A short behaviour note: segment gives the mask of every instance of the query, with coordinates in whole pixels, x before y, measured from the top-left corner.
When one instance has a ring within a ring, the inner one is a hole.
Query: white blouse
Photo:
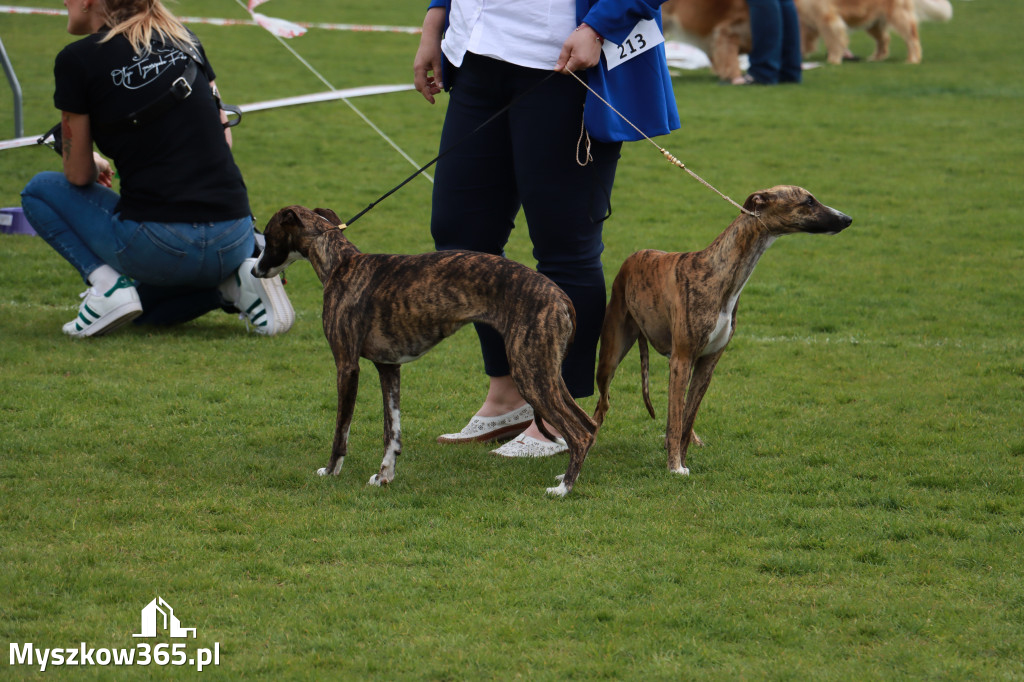
[[[449,25],[442,42],[442,50],[452,64],[460,67],[466,51],[527,67],[541,69],[552,69],[557,61],[563,43],[576,26],[576,0],[453,0],[449,16]]]

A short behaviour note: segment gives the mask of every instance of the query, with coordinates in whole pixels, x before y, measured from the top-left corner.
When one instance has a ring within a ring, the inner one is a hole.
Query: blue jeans
[[[119,200],[118,193],[98,184],[81,187],[72,185],[61,172],[43,172],[36,175],[21,192],[24,215],[36,232],[76,269],[87,284],[89,275],[100,266],[105,264],[134,279],[145,312],[135,322],[142,324],[177,324],[225,306],[217,286],[233,274],[242,262],[253,254],[255,244],[252,217],[217,222],[195,223],[140,222],[122,219],[114,210]]]
[[[602,226],[610,211],[610,197],[621,145],[591,140],[592,161],[583,167],[577,163],[577,143],[580,138],[585,90],[575,79],[558,73],[538,84],[552,72],[527,68],[468,53],[455,76],[441,137],[440,150],[452,149],[437,162],[432,202],[431,230],[437,250],[464,249],[502,255],[521,206],[524,211],[538,271],[549,277],[570,297],[576,311],[577,331],[563,364],[562,377],[574,398],[592,396],[597,345],[604,316],[606,294],[602,260]],[[503,340],[498,332],[486,325],[476,325],[484,359],[484,370],[490,377],[510,374]],[[484,122],[525,91],[525,95],[506,112],[478,130]]]
[[[798,15],[793,0],[746,0],[749,8],[752,42],[752,48],[749,56],[750,64],[747,72],[760,84],[799,83],[802,78],[802,50]]]

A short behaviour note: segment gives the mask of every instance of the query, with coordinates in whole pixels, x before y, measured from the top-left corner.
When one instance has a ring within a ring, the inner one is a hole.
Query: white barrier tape
[[[343,90],[331,91],[248,104],[239,106],[243,113],[247,113],[274,108],[342,99],[404,91],[413,90],[415,85],[409,84],[385,85],[360,87]]]
[[[415,88],[412,84],[365,86],[343,90],[323,92],[240,105],[243,114],[275,108],[366,96],[412,90]],[[40,135],[4,140],[0,140],[0,150],[31,146],[35,145]]]
[[[0,150],[29,146],[36,144],[39,137],[37,134],[37,136],[17,138],[0,141]]]
[[[318,29],[363,32],[389,32],[411,34],[421,34],[421,27],[332,23],[292,22],[302,27]],[[222,26],[238,25],[257,26],[257,22],[251,19],[235,19],[192,17],[179,17],[184,24],[204,24]],[[66,10],[0,5],[0,13],[57,16],[67,16]]]

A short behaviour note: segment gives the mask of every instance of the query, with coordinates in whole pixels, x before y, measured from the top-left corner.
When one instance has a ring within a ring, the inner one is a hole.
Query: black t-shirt
[[[100,42],[105,33],[97,33],[70,44],[59,53],[55,62],[55,105],[60,110],[90,116],[93,138],[100,151],[112,160],[120,178],[121,197],[118,208],[124,218],[140,221],[181,222],[209,222],[242,218],[251,214],[245,185],[226,139],[209,83],[215,75],[199,45],[203,63],[192,85],[192,94],[155,119],[136,129],[118,125],[111,130],[102,124],[117,122],[161,97],[183,73],[190,59],[184,52],[155,38],[148,56],[137,55],[126,38],[120,35],[105,43]]]

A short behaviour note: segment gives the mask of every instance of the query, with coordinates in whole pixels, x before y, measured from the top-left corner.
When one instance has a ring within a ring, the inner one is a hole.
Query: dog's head
[[[797,232],[803,232],[815,234],[836,234],[852,224],[852,217],[818,202],[810,192],[800,187],[781,185],[751,194],[744,203],[744,209],[756,214],[756,218],[774,234],[782,235]]]
[[[296,205],[283,208],[276,212],[269,221],[264,231],[266,245],[251,274],[258,277],[274,277],[295,261],[309,258],[309,249],[313,240],[328,230],[345,228],[335,212],[329,209],[320,208],[312,209]]]

